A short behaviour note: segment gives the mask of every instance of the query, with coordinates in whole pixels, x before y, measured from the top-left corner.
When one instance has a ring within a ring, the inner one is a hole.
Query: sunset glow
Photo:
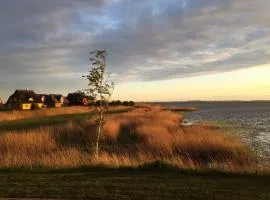
[[[213,0],[154,0],[137,1],[115,0],[59,0],[37,1],[30,0],[10,1],[0,0],[1,4],[0,13],[0,97],[5,101],[15,89],[32,89],[39,93],[59,93],[63,95],[87,88],[87,82],[81,78],[90,69],[89,52],[98,49],[106,49],[108,53],[107,69],[116,85],[114,98],[125,99],[133,99],[139,101],[199,100],[270,100],[269,84],[270,44],[269,11],[270,1],[266,0],[222,0],[217,1]]]

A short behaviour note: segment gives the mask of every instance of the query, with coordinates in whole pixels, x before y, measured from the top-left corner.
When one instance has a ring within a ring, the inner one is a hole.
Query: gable
[[[35,100],[36,96],[35,92],[31,90],[16,90],[9,98],[7,102],[8,103],[12,103],[16,102],[21,103],[33,102]]]

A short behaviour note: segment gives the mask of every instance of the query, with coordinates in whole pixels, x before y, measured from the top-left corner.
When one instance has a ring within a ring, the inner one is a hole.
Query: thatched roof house
[[[46,95],[45,98],[45,104],[49,107],[62,107],[64,105],[65,101],[65,99],[63,95],[59,94],[48,94],[50,95]]]
[[[6,104],[9,109],[29,110],[32,109],[38,108],[42,108],[46,105],[48,107],[59,107],[63,106],[64,102],[64,98],[62,95],[58,94],[48,94],[50,95],[42,94],[36,94],[33,90],[29,90],[27,89],[25,90],[16,90],[9,98]]]
[[[4,107],[3,101],[2,100],[0,96],[0,109],[1,111]]]
[[[27,90],[16,90],[8,99],[6,104],[9,109],[20,109],[27,110],[31,109],[32,104],[36,99],[36,95],[34,91],[26,89]]]

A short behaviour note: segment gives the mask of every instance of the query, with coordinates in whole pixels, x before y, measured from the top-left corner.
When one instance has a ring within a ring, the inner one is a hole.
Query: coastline
[[[100,199],[143,198],[159,199],[180,197],[184,199],[208,199],[212,198],[219,199],[224,199],[224,194],[232,199],[249,199],[254,196],[264,199],[269,197],[268,190],[270,171],[266,166],[257,165],[254,155],[249,151],[249,147],[245,145],[235,137],[225,134],[223,127],[208,123],[183,126],[184,115],[178,112],[158,107],[139,105],[125,112],[113,112],[107,115],[107,123],[105,127],[105,135],[108,139],[102,142],[111,153],[101,156],[99,163],[88,153],[89,149],[84,148],[90,143],[84,143],[84,139],[91,131],[92,122],[88,120],[68,122],[58,125],[48,125],[38,128],[6,132],[0,135],[0,153],[7,150],[12,157],[7,158],[7,154],[1,155],[7,162],[0,161],[0,196],[8,198],[96,198]],[[181,151],[171,154],[172,145],[176,145]],[[135,143],[138,148],[133,152]],[[128,137],[121,130],[127,131]],[[174,131],[180,131],[174,136]],[[188,152],[190,157],[184,157]],[[40,120],[38,117],[32,120]],[[137,193],[142,189],[143,193]],[[246,190],[247,186],[252,189]],[[122,143],[126,148],[121,147]],[[134,135],[136,130],[138,135]],[[155,133],[159,133],[158,138]],[[112,192],[117,187],[117,191]]]

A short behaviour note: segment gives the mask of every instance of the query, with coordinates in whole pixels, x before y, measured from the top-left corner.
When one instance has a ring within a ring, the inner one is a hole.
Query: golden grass
[[[40,117],[53,116],[60,115],[77,114],[90,112],[94,109],[88,107],[82,106],[74,106],[70,107],[52,108],[38,110],[22,111],[17,110],[4,112],[0,112],[0,121],[10,121],[22,119]],[[119,110],[127,108],[127,107],[122,106],[118,106],[116,107],[112,107],[108,110]]]
[[[33,167],[37,166],[57,168],[87,166],[95,166],[101,164],[113,167],[128,166],[135,167],[159,160],[163,160],[176,167],[197,169],[208,168],[237,171],[253,169],[253,157],[250,149],[237,138],[224,133],[219,129],[207,128],[207,126],[193,126],[187,127],[181,126],[181,120],[184,118],[179,114],[164,110],[158,107],[142,107],[127,113],[115,114],[108,117],[104,129],[104,137],[102,143],[102,149],[99,160],[96,159],[92,151],[93,144],[95,139],[95,125],[93,121],[83,121],[79,123],[75,123],[71,122],[63,125],[58,125],[25,131],[15,132],[8,132],[0,134],[0,167]]]
[[[51,108],[38,110],[24,111],[13,110],[15,111],[0,112],[0,121],[10,121],[14,120],[30,118],[37,117],[53,116],[57,115],[61,115],[79,113],[85,113],[90,111],[89,107],[77,106],[74,106],[72,107]]]

